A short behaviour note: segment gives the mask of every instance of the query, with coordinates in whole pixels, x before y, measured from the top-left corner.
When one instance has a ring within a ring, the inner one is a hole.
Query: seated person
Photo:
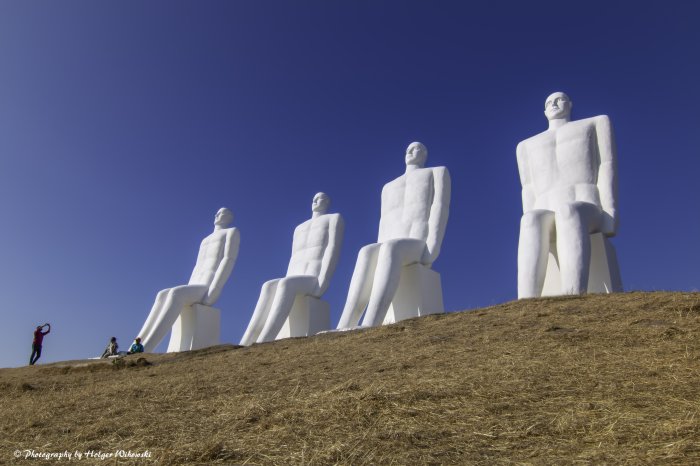
[[[257,342],[271,341],[275,339],[292,309],[295,298],[299,295],[307,295],[320,298],[326,290],[336,267],[342,242],[344,226],[342,218],[339,214],[325,214],[331,202],[325,193],[317,193],[312,200],[312,218],[297,226],[294,232],[291,257],[285,278],[270,280],[263,285],[259,299],[248,327],[241,341],[241,345],[247,346]]]
[[[110,356],[117,356],[118,354],[118,346],[116,337],[112,337],[109,343],[103,353],[101,357],[102,358],[106,358]]]
[[[137,337],[129,349],[127,353],[128,354],[143,353],[144,351],[144,347],[141,343],[141,338]]]

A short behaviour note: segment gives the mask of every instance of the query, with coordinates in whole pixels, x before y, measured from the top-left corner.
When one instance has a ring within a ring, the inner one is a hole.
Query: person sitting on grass
[[[107,358],[110,356],[117,356],[118,354],[118,346],[116,337],[111,337],[110,341],[102,355],[101,358]]]
[[[144,352],[144,347],[141,343],[141,338],[137,337],[127,353],[127,354],[131,354],[140,353]]]

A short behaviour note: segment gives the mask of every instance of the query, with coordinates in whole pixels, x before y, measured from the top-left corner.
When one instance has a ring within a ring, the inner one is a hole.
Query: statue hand
[[[604,212],[601,227],[601,233],[608,237],[616,236],[616,220],[608,213]]]
[[[206,306],[212,306],[214,303],[212,299],[211,300],[211,296],[208,295],[203,299],[202,304]]]
[[[420,262],[425,265],[431,265],[434,260],[430,251],[426,245],[426,248],[425,248],[422,256]]]
[[[315,297],[320,298],[325,290],[323,290],[323,288],[321,285],[320,281],[318,281],[315,286],[311,294],[311,295]]]

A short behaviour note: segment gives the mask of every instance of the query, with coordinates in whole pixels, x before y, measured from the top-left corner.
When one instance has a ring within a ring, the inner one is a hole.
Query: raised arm
[[[522,189],[522,198],[523,214],[533,210],[535,202],[535,195],[532,187],[527,165],[526,160],[525,144],[522,142],[518,144],[516,151],[517,163]]]
[[[212,305],[218,300],[223,288],[231,273],[235,264],[239,250],[240,239],[240,235],[237,228],[231,228],[226,231],[226,236],[223,256],[218,266],[206,297],[202,302],[206,305]]]
[[[47,331],[41,333],[44,335],[48,334],[49,332],[50,334],[51,329],[51,325],[48,323],[44,324],[44,327],[48,327]]]
[[[344,236],[344,222],[341,214],[329,214],[328,237],[328,241],[323,254],[321,268],[318,278],[319,283],[318,298],[324,294],[328,287],[337,265],[339,258]]]
[[[438,257],[446,229],[449,214],[449,210],[451,195],[451,181],[449,173],[446,167],[436,167],[432,169],[433,177],[433,187],[434,191],[428,223],[428,235],[426,241],[426,253],[422,261],[426,265],[432,264]]]
[[[597,185],[602,208],[604,214],[603,225],[601,229],[606,236],[615,236],[619,222],[617,212],[617,163],[616,146],[611,122],[608,116],[603,115],[595,118],[595,124],[600,162],[598,173]]]

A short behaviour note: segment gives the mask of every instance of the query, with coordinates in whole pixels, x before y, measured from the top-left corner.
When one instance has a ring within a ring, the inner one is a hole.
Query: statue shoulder
[[[437,167],[429,167],[433,174],[437,176],[445,177],[445,176],[449,177],[449,170],[444,166],[439,166]]]
[[[344,221],[342,216],[338,213],[333,213],[331,214],[325,214],[327,215],[329,224],[343,225]]]
[[[315,223],[317,224],[322,223],[329,226],[332,224],[337,224],[343,222],[342,216],[338,213],[331,213],[329,214],[324,214],[320,216],[315,219],[311,219],[305,222],[304,224],[300,225],[300,227],[305,224]]]
[[[328,219],[330,221],[338,221],[338,220],[342,221],[342,216],[338,213],[332,213],[328,214],[324,214],[323,217]]]
[[[602,125],[610,125],[610,119],[608,115],[599,115],[597,116],[591,117],[583,119],[573,121],[570,123],[575,123],[583,125],[593,125],[597,126]]]
[[[313,219],[307,219],[301,223],[296,226],[294,230],[294,232],[295,236],[297,232],[301,232],[302,231],[307,230],[312,223]]]
[[[547,132],[547,130],[541,132],[527,138],[519,142],[516,147],[516,153],[520,153],[526,151],[527,147],[533,142],[537,140],[542,138]]]
[[[224,229],[225,237],[226,235],[227,240],[232,239],[239,239],[240,237],[240,231],[239,229],[235,227],[231,227],[231,228]]]

